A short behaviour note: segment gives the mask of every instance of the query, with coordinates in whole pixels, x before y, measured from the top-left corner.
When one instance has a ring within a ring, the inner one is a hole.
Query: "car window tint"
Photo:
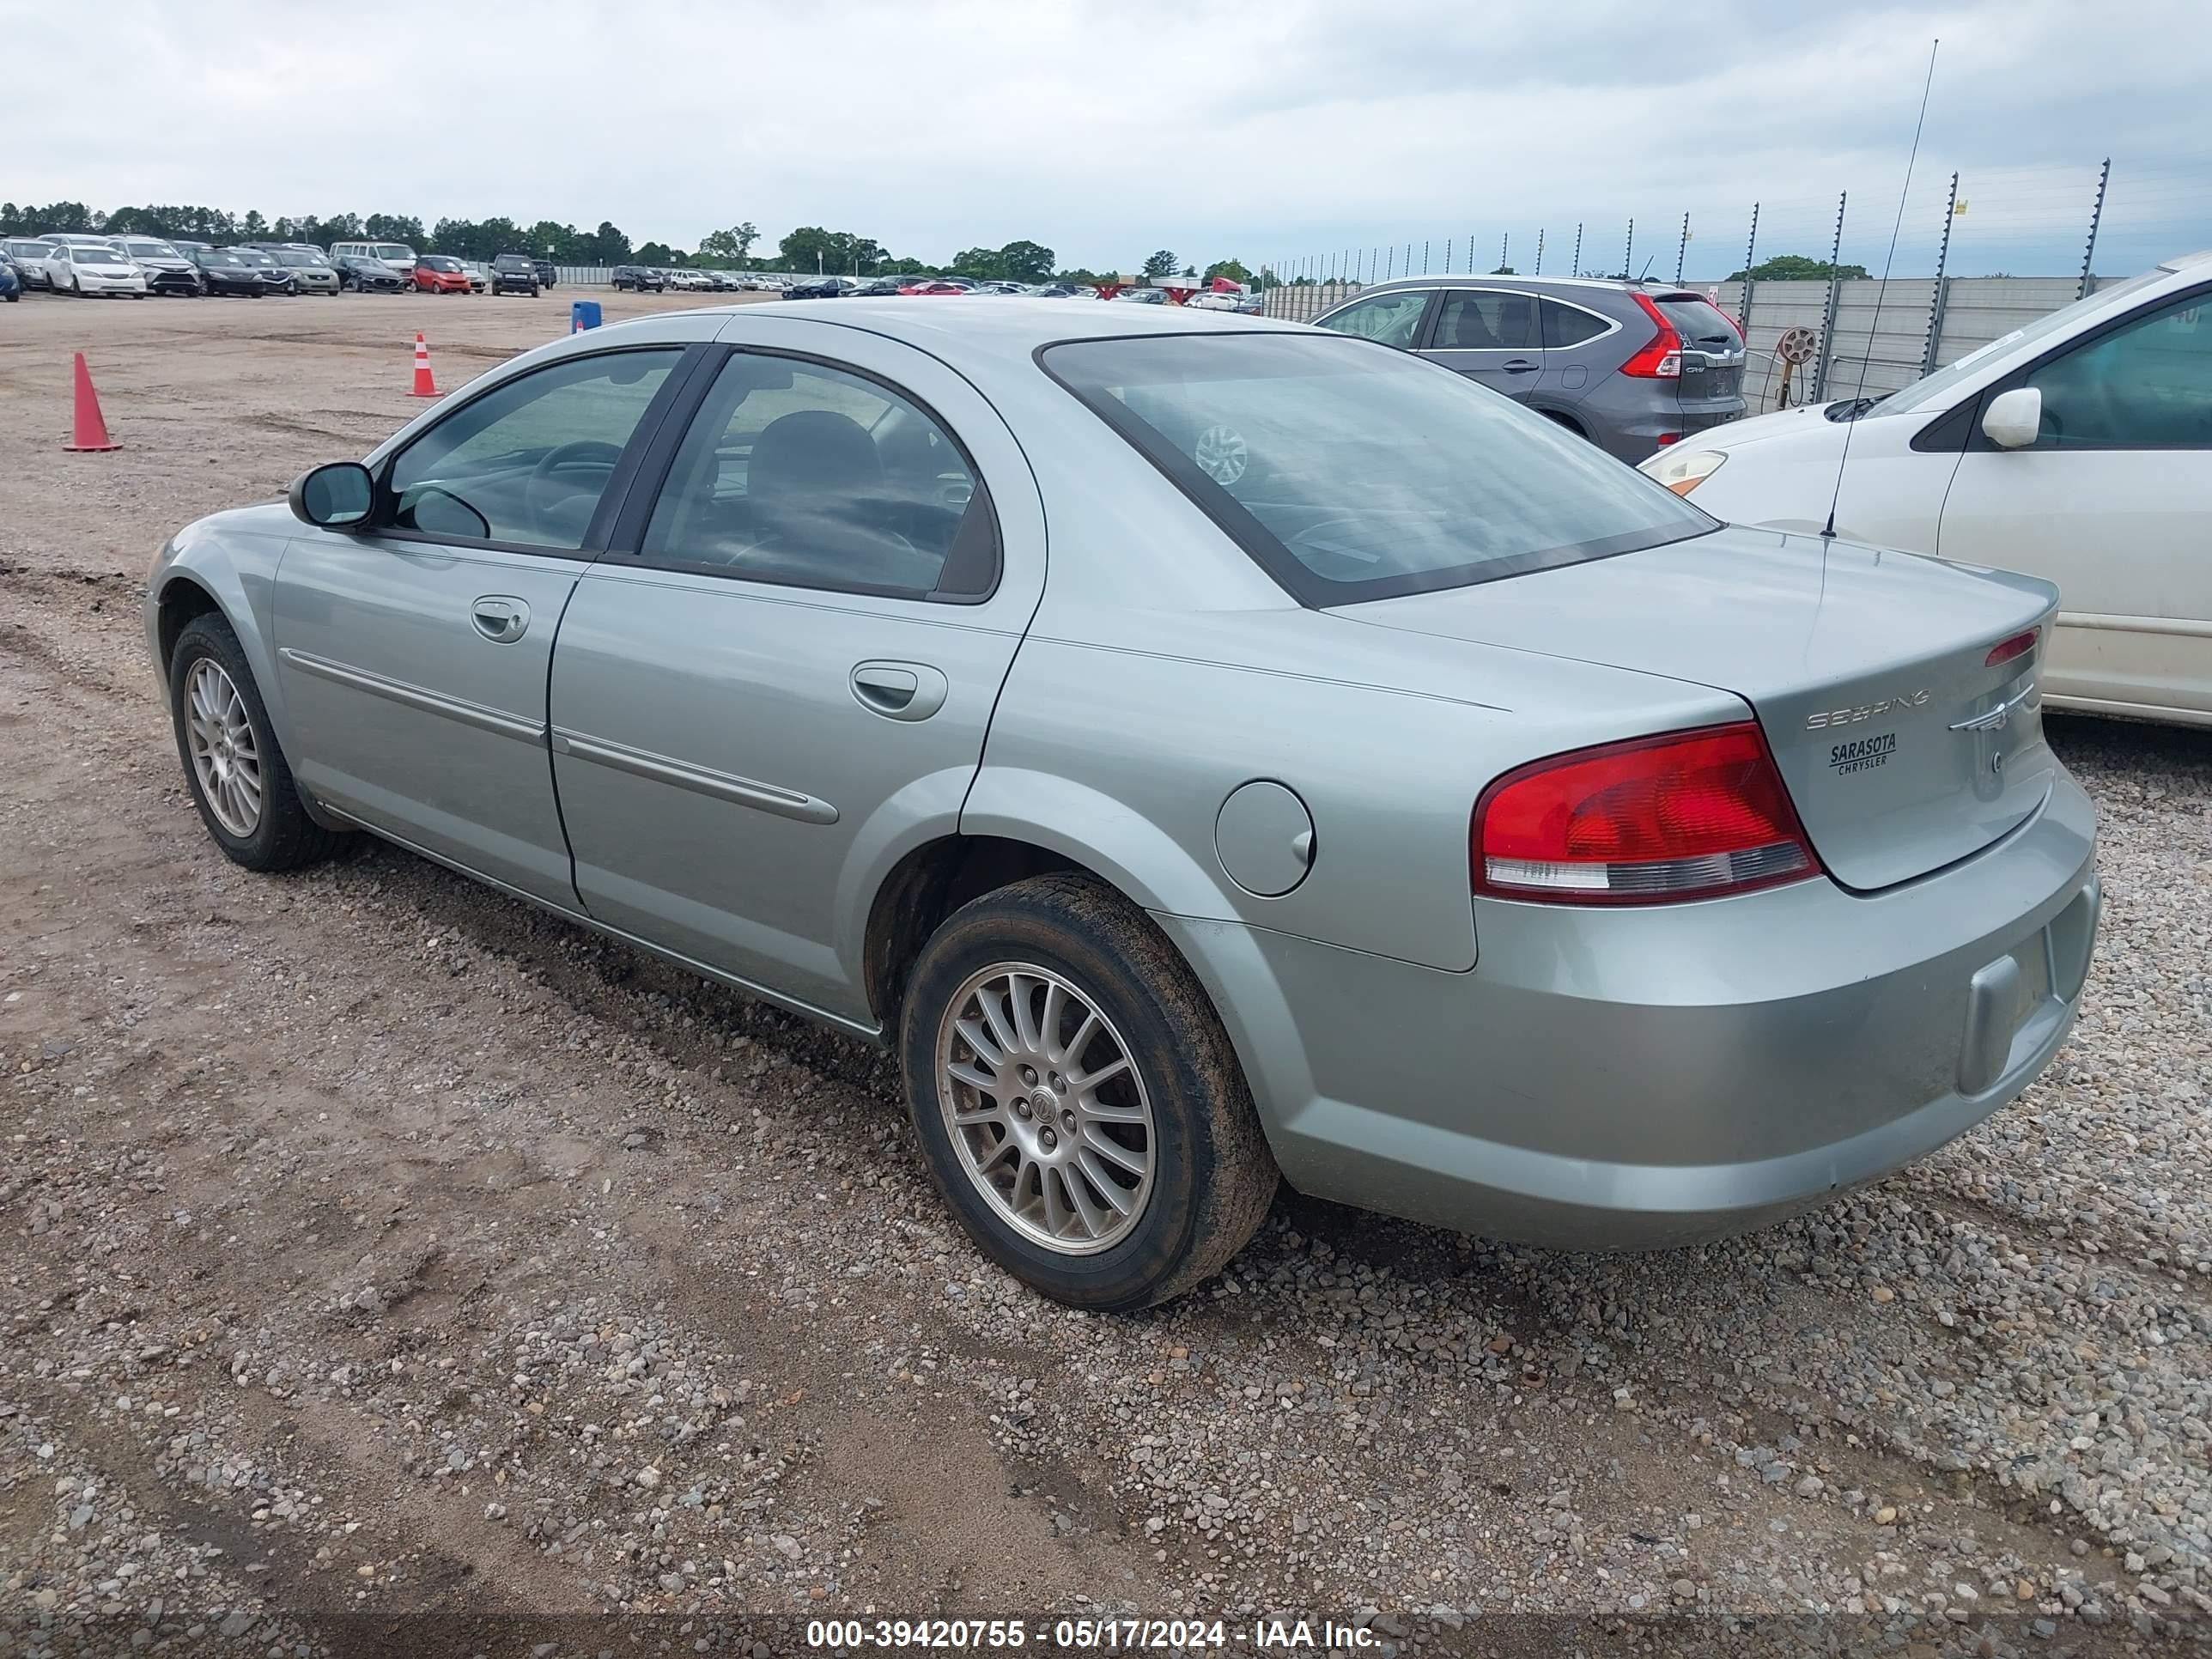
[[[1540,305],[1544,345],[1548,349],[1560,349],[1573,346],[1608,331],[1607,320],[1584,309],[1546,298]]]
[[[653,562],[749,580],[907,596],[973,597],[988,592],[996,577],[996,533],[989,504],[965,455],[945,428],[915,403],[879,382],[819,364],[739,352],[723,367],[678,452],[641,545],[642,556]]]
[[[394,461],[386,483],[397,503],[393,524],[402,529],[570,550],[580,548],[614,469],[649,404],[681,356],[680,348],[604,353],[566,361],[516,378],[462,406],[410,445]]]
[[[2043,413],[2037,447],[2212,447],[2212,295],[2201,295],[2167,306],[2035,369],[2025,382],[2042,392]]]
[[[1318,321],[1320,326],[1336,331],[1361,337],[1403,349],[1411,348],[1431,295],[1425,289],[1380,295],[1360,300]]]
[[[1717,520],[1577,437],[1497,393],[1420,358],[1300,332],[1086,340],[1048,347],[1042,365],[1140,451],[1291,594],[1310,605],[1329,605],[1488,580],[1663,544],[1716,529]]]
[[[1439,349],[1531,349],[1538,344],[1534,300],[1527,295],[1485,290],[1449,293],[1442,307],[1430,344]]]

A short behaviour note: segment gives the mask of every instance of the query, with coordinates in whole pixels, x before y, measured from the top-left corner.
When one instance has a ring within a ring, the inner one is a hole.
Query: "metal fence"
[[[2212,245],[2212,177],[2198,156],[2185,166],[2039,166],[1923,173],[1899,201],[1893,185],[1879,202],[1845,191],[1728,208],[1678,203],[1663,214],[1487,230],[1474,228],[1261,262],[1267,314],[1306,321],[1377,280],[1443,275],[1504,280],[1511,275],[1623,276],[1674,283],[1707,293],[1748,327],[1747,393],[1759,410],[1776,407],[1784,387],[1774,347],[1786,330],[1802,326],[1815,336],[1814,355],[1787,378],[1788,401],[1891,390],[2094,289],[2094,270],[2138,271],[2178,252]],[[1734,282],[1778,253],[1796,255],[1809,280]],[[1891,277],[1821,281],[1826,271],[1856,266]],[[2069,274],[2032,278],[2009,273],[2057,266]]]

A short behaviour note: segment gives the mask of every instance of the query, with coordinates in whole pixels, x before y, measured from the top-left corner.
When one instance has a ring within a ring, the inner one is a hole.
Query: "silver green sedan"
[[[1376,343],[1218,312],[850,300],[668,313],[568,337],[497,368],[356,461],[307,472],[283,502],[216,514],[178,534],[153,570],[145,619],[192,797],[222,850],[259,871],[301,866],[362,829],[686,967],[897,1050],[920,1148],[945,1200],[986,1253],[1046,1295],[1098,1310],[1144,1306],[1202,1282],[1246,1243],[1282,1178],[1304,1192],[1496,1237],[1582,1248],[1664,1244],[1754,1226],[1889,1172],[1962,1133],[2028,1086],[2068,1035],[2100,908],[2091,806],[2044,741],[2036,684],[2057,594],[2044,582],[1809,536],[1733,529],[1502,396]]]

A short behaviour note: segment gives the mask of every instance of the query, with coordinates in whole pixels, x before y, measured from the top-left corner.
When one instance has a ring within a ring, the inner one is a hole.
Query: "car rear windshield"
[[[1218,336],[1188,334],[1069,342],[1046,349],[1040,360],[1048,371],[1152,461],[1293,596],[1309,605],[1333,605],[1475,583],[1638,550],[1710,532],[1716,520],[1555,424],[1440,366],[1357,338],[1268,333]]]
[[[1693,349],[1710,347],[1733,350],[1740,338],[1726,315],[1702,296],[1679,294],[1661,295],[1655,301],[1661,312],[1675,328],[1686,346]]]

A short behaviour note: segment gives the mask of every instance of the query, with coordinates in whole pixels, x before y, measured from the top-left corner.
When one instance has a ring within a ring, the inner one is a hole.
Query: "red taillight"
[[[1474,890],[1492,896],[1579,903],[1656,902],[1714,896],[1809,878],[1820,871],[1759,725],[1747,721],[1577,750],[1522,767],[1492,783],[1475,806],[1471,830],[1471,872]]]
[[[1678,332],[1647,294],[1637,289],[1631,289],[1631,298],[1644,311],[1657,330],[1650,342],[1620,367],[1620,374],[1640,378],[1680,379],[1681,371],[1681,341]]]
[[[2032,651],[2036,645],[2039,634],[2039,629],[2032,629],[2002,641],[1991,648],[1985,659],[1985,666],[1996,666],[2013,660]]]

